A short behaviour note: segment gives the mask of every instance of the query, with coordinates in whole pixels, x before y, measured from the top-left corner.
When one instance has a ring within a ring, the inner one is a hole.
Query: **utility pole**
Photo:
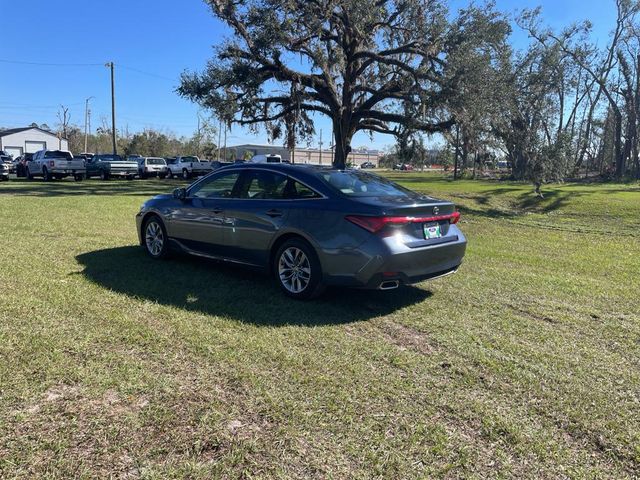
[[[331,164],[333,165],[335,158],[335,152],[334,135],[332,131],[331,146],[330,145],[331,153]]]
[[[460,134],[459,129],[459,125],[456,125],[456,142],[455,151],[454,172],[454,180],[456,180],[458,176],[459,151],[459,136]]]
[[[222,126],[222,122],[220,119],[219,124],[218,134],[217,151],[217,161],[220,161],[220,148],[221,144]]]
[[[85,130],[84,149],[84,153],[87,153],[88,147],[88,136],[89,114],[90,116],[89,109],[89,102],[93,97],[94,96],[87,98],[85,102]]]
[[[322,129],[320,129],[319,148],[319,164],[322,165]]]
[[[109,62],[104,66],[110,67],[111,81],[111,86],[112,108],[112,141],[113,155],[117,155],[116,132],[116,126],[115,103],[115,97],[114,74],[114,62]]]
[[[227,162],[227,126],[225,123],[224,134],[224,157],[223,161]]]

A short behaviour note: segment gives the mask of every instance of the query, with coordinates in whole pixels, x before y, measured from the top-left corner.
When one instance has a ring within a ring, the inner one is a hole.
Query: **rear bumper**
[[[59,175],[80,175],[78,174],[85,175],[86,173],[86,169],[84,168],[53,168],[48,171],[52,174]]]
[[[449,235],[441,239],[446,241],[416,248],[393,243],[393,239],[374,239],[351,252],[342,252],[346,255],[340,263],[338,257],[329,258],[321,254],[326,284],[373,289],[378,289],[383,282],[392,282],[396,281],[400,284],[412,284],[454,273],[462,263],[465,255],[467,240],[457,227],[450,229]]]

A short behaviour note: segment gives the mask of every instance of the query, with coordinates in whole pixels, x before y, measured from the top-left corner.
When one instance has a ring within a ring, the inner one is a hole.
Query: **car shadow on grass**
[[[187,185],[181,180],[163,180],[159,179],[137,180],[112,179],[108,181],[103,181],[95,179],[76,182],[71,179],[65,179],[48,182],[38,179],[31,181],[24,179],[17,179],[0,184],[0,195],[47,197],[76,196],[139,196],[150,197],[161,193],[169,194],[177,187]]]
[[[285,326],[289,325],[308,326],[342,324],[366,320],[392,313],[400,309],[422,302],[431,296],[431,292],[414,287],[406,287],[384,292],[347,289],[330,289],[321,297],[313,301],[306,302],[291,300],[281,292],[269,276],[254,271],[231,267],[220,263],[182,255],[177,255],[166,261],[157,261],[148,257],[140,246],[126,246],[89,252],[75,257],[84,268],[81,274],[94,283],[107,289],[139,299],[149,300],[160,304],[200,313],[224,317],[261,326]]]

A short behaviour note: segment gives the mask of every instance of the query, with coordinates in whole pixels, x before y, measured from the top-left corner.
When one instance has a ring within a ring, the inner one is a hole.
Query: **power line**
[[[174,82],[177,79],[167,77],[153,73],[148,72],[135,68],[127,66],[120,64],[116,64],[118,67],[145,75]]]
[[[46,63],[36,62],[20,61],[12,60],[0,59],[0,63],[16,64],[25,65],[44,66],[67,67],[76,67],[103,66],[103,63]]]
[[[103,63],[49,63],[13,60],[0,59],[0,63],[23,65],[41,66],[60,67],[88,67],[103,66]],[[113,64],[119,67],[144,75],[161,79],[174,82],[177,78],[172,78],[138,69],[136,68],[116,63]]]

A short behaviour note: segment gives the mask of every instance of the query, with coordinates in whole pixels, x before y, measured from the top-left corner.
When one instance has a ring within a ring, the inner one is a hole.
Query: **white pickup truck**
[[[84,180],[86,173],[85,163],[83,158],[74,159],[73,155],[69,151],[59,150],[40,150],[34,154],[32,160],[27,163],[25,172],[27,179],[31,180],[36,176],[42,176],[45,181],[49,181],[53,179],[61,179],[68,176],[73,176],[76,181]]]
[[[178,157],[166,159],[167,165],[167,174],[168,178],[181,177],[184,179],[188,179],[194,176],[206,175],[213,170],[213,166],[211,162],[206,161],[202,161],[196,156],[178,156]]]

